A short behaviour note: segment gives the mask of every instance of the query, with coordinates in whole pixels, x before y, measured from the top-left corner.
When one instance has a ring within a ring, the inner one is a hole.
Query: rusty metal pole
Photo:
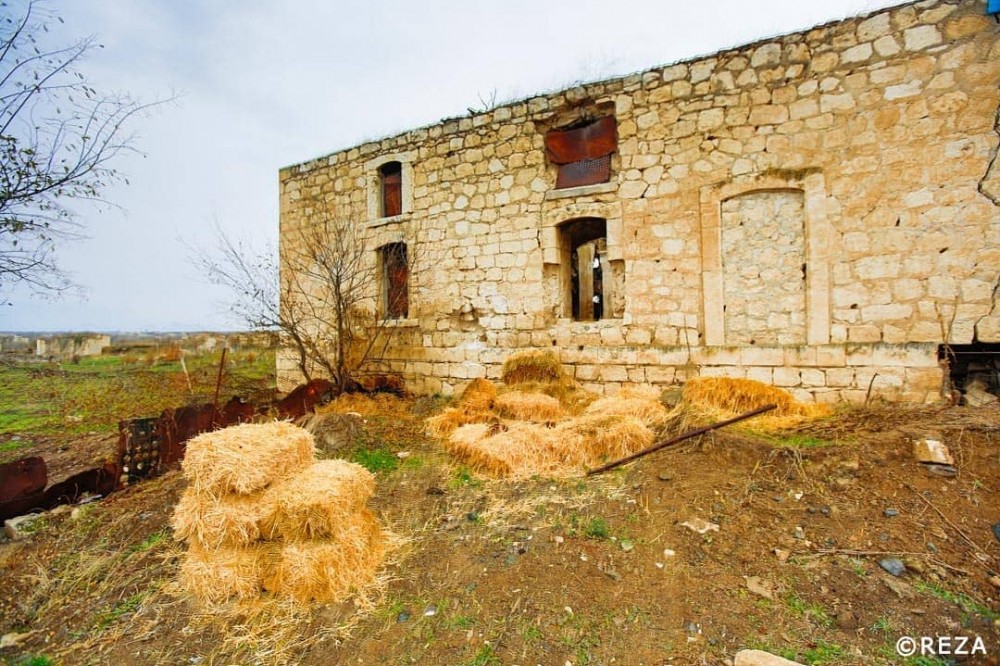
[[[217,425],[218,405],[219,396],[227,350],[227,346],[224,346],[222,351],[213,401],[213,412],[212,419],[213,425]]]
[[[712,424],[683,434],[666,441],[658,443],[640,451],[625,457],[608,463],[604,465],[587,471],[587,476],[594,475],[610,470],[659,450],[710,431],[753,417],[777,408],[775,404],[769,404],[730,419]]]

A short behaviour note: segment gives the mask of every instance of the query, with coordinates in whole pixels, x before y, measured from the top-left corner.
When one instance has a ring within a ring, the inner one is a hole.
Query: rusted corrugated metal
[[[545,143],[547,156],[552,163],[560,165],[595,159],[609,155],[617,150],[616,118],[609,116],[577,128],[565,130],[552,130],[545,134]]]
[[[0,503],[42,492],[47,484],[47,467],[43,458],[36,456],[32,456],[8,463],[0,465]]]

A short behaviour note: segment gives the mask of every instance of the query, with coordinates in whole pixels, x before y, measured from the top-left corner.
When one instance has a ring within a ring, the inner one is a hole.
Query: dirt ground
[[[426,400],[372,402],[363,430],[341,452],[382,451],[374,509],[403,541],[366,603],[295,609],[274,604],[210,612],[179,592],[174,584],[181,547],[172,540],[168,517],[186,482],[176,470],[83,507],[51,511],[28,539],[0,543],[0,634],[21,633],[19,645],[0,650],[5,663],[114,664],[546,664],[728,664],[740,648],[757,647],[809,664],[1000,664],[1000,543],[990,528],[1000,521],[1000,409],[876,407],[844,411],[775,438],[721,430],[600,476],[560,480],[536,479],[518,483],[478,478],[444,454],[439,442],[422,435],[423,419],[442,405]],[[942,659],[897,657],[895,646],[901,636],[979,636],[988,653]],[[944,440],[956,458],[956,477],[934,475],[912,458],[911,439],[927,435]],[[898,557],[907,567],[897,578],[878,566],[883,557]],[[695,518],[713,522],[719,529],[700,535],[682,524]],[[51,440],[46,448],[64,455],[75,443]],[[79,449],[89,465],[94,442]]]

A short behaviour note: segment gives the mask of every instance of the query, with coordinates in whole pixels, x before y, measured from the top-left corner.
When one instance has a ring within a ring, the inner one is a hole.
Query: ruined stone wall
[[[869,393],[902,400],[935,400],[944,381],[936,350],[942,342],[1000,341],[1000,313],[996,301],[1000,255],[1000,171],[994,164],[1000,134],[1000,28],[981,0],[932,0],[910,4],[634,75],[541,96],[366,144],[285,169],[280,173],[282,241],[287,249],[299,229],[335,214],[357,220],[372,248],[400,241],[420,250],[410,278],[410,312],[390,353],[392,367],[416,390],[452,392],[474,377],[497,377],[502,360],[514,350],[535,347],[555,348],[579,382],[598,391],[613,391],[623,382],[675,383],[697,375],[745,376],[786,387],[802,398],[862,400]],[[619,276],[609,320],[574,322],[567,313],[565,222],[594,217],[606,223],[606,273]],[[584,118],[615,115],[618,137],[609,183],[555,190],[556,166],[546,158],[544,134]],[[378,168],[390,160],[402,163],[402,215],[380,217]],[[286,358],[278,363],[284,383],[296,379]]]

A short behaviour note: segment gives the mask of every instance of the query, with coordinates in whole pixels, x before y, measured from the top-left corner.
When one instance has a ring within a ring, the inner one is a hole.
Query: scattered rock
[[[770,600],[774,600],[774,583],[756,576],[745,577],[747,589],[752,593]]]
[[[920,575],[926,571],[926,567],[925,563],[921,560],[917,558],[907,558],[903,561],[905,566],[908,570],[912,570]]]
[[[833,508],[828,505],[824,505],[819,509],[822,516],[829,517],[833,512]]]
[[[933,474],[945,477],[953,477],[957,475],[957,470],[954,466],[928,463],[924,463],[924,466],[927,471]]]
[[[556,543],[560,544],[564,542],[564,537],[560,536],[561,535],[557,535],[553,537],[553,541]]]
[[[855,615],[846,609],[839,612],[836,617],[836,623],[838,628],[844,631],[855,631],[858,627],[858,621]]]
[[[777,548],[773,551],[779,561],[783,563],[787,561],[790,555],[789,551]]]
[[[915,594],[913,588],[905,582],[892,577],[888,578],[882,577],[883,582],[898,598],[912,598]]]
[[[434,495],[438,496],[446,494],[444,490],[436,486],[432,486],[427,488],[426,493],[429,495]]]
[[[480,519],[480,514],[475,511],[471,511],[466,514],[467,520],[471,522],[476,522]]]
[[[892,508],[888,508],[883,511],[884,517],[891,518],[899,515],[899,510]]]
[[[669,474],[665,473],[660,473],[657,478],[661,481],[666,482],[667,482],[671,481],[673,477]]]
[[[404,610],[398,614],[397,619],[397,623],[403,623],[409,620],[411,616],[409,612]]]
[[[734,666],[804,666],[798,662],[794,662],[761,650],[741,650],[736,655],[734,661]]]
[[[621,576],[614,568],[608,567],[606,568],[602,568],[601,571],[607,576],[613,580],[617,582],[621,580]]]
[[[694,517],[680,524],[699,534],[705,534],[711,531],[719,532],[720,528],[718,524],[710,522],[700,518]]]
[[[396,453],[397,458],[403,460],[410,457],[412,455],[411,452],[407,451],[401,451]]]
[[[994,404],[1000,401],[1000,397],[989,392],[988,382],[981,374],[969,380],[965,385],[964,404],[971,407],[980,407]]]
[[[437,607],[434,605],[430,605],[425,608],[423,615],[426,617],[431,617],[436,615],[438,611]]]
[[[906,568],[902,560],[895,558],[884,558],[879,561],[879,566],[892,575],[898,577],[906,573]]]
[[[16,540],[23,539],[39,529],[41,525],[38,521],[43,517],[42,514],[28,514],[19,516],[4,521],[4,534],[11,540]]]
[[[4,634],[0,639],[0,649],[16,647],[33,634],[34,630],[22,633],[12,633]]]
[[[988,579],[991,584],[995,587],[999,589],[1000,589],[1000,576],[995,575],[991,575]]]
[[[805,539],[805,534],[804,529],[800,526],[796,526],[793,531],[793,537],[800,540]]]
[[[924,438],[914,441],[913,447],[913,455],[916,460],[923,463],[930,463],[953,466],[955,462],[947,447],[939,440]]]
[[[997,523],[992,525],[991,529],[992,529],[993,534],[998,541],[1000,541],[1000,523]]]
[[[676,554],[674,550],[670,549],[664,549],[663,554],[665,558],[674,557]]]
[[[623,539],[620,543],[620,547],[622,551],[627,552],[631,552],[634,548],[634,544],[631,540]]]

